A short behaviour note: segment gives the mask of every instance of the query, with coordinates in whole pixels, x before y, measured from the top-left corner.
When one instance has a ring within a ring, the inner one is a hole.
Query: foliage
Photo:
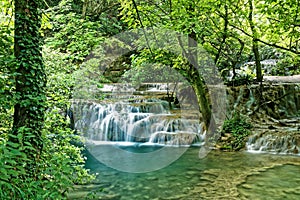
[[[88,18],[92,21],[97,22],[102,25],[101,26],[98,30],[100,32],[104,35],[107,36],[111,36],[115,35],[119,33],[127,28],[125,23],[121,20],[120,21],[119,12],[120,1],[112,0],[84,0],[82,11],[82,16],[84,17],[88,16]]]
[[[145,49],[138,54],[131,54],[131,70],[127,71],[123,76],[123,80],[131,82],[135,84],[139,84],[143,82],[170,82],[168,83],[175,82],[183,82],[184,78],[175,70],[176,68],[181,69],[184,65],[181,59],[173,54],[159,49],[154,49],[150,52],[151,51]]]
[[[279,58],[281,54],[283,54],[285,53],[273,47],[268,46],[264,45],[266,46],[261,46],[260,51],[261,58],[259,59],[263,60],[272,59],[277,59]],[[250,55],[253,56],[253,54]]]
[[[291,53],[286,52],[280,55],[279,60],[276,65],[276,67],[274,67],[272,71],[272,75],[282,75],[287,76],[300,74],[300,60],[299,56],[296,55]]]
[[[275,57],[278,50],[283,50],[294,53],[294,56],[299,55],[299,27],[297,23],[300,6],[299,1],[293,0],[284,1],[272,0],[267,0],[268,4],[258,0],[251,0],[253,6],[249,6],[251,1],[239,1],[235,0],[223,1],[210,0],[198,1],[179,1],[175,0],[158,2],[152,1],[137,1],[127,0],[121,2],[121,18],[127,23],[130,28],[149,27],[165,28],[187,34],[195,33],[195,38],[213,58],[219,70],[230,70],[239,66],[248,61],[253,61],[254,54],[258,62],[265,59]],[[285,59],[285,65],[293,65],[294,61]],[[247,77],[238,77],[247,81],[252,81]],[[266,53],[264,52],[268,47],[273,50]],[[261,71],[258,67],[257,73]],[[235,82],[242,82],[238,80]]]
[[[40,38],[33,35],[42,32],[36,28],[40,25],[36,25],[33,29],[29,29],[30,34],[24,34],[27,30],[22,28],[23,37],[15,37],[21,49],[17,63],[13,55],[13,44],[14,40],[13,29],[13,23],[8,23],[12,14],[11,6],[6,18],[1,23],[1,38],[0,45],[1,47],[0,64],[0,173],[1,177],[0,182],[0,199],[65,199],[67,191],[75,184],[85,183],[93,179],[93,176],[89,175],[88,170],[84,169],[84,158],[81,153],[82,149],[74,145],[80,138],[69,128],[70,122],[64,115],[65,110],[69,105],[69,99],[72,95],[72,88],[74,85],[74,79],[71,74],[79,67],[71,62],[75,60],[70,58],[70,51],[68,50],[64,53],[50,47],[49,43],[44,46],[43,51],[43,64],[41,57],[41,42]],[[13,123],[19,122],[13,120],[14,107],[17,103],[31,110],[26,113],[31,113],[26,120],[35,119],[29,126],[18,126],[17,130],[12,132]],[[50,28],[47,16],[43,21],[45,29],[43,31]],[[21,90],[16,88],[16,84],[26,84]],[[36,142],[29,141],[37,141],[40,146],[40,151],[37,151]],[[30,90],[23,96],[22,92],[26,91],[26,87]],[[78,51],[86,52],[86,46]],[[16,28],[21,27],[23,24],[17,24]],[[15,70],[26,70],[21,73]],[[41,78],[40,73],[46,72]],[[48,80],[46,84],[45,79],[46,75]],[[36,123],[40,123],[41,127],[37,126]],[[39,108],[42,104],[45,108]],[[7,5],[12,6],[9,1]],[[25,17],[25,20],[32,20]],[[25,79],[21,78],[26,75]],[[35,114],[31,114],[36,110]]]
[[[103,38],[99,30],[102,26],[101,23],[90,21],[88,17],[84,19],[79,15],[75,12],[72,12],[72,1],[62,1],[59,5],[59,11],[57,12],[50,10],[48,11],[48,15],[51,16],[51,23],[52,25],[50,30],[53,35],[48,37],[46,40],[47,45],[52,48],[58,50],[63,53],[68,53],[68,60],[76,64],[80,64],[89,54],[92,51],[93,47],[99,44],[99,42],[103,40]]]
[[[231,80],[225,80],[225,84],[228,85],[237,86],[244,85],[248,85],[252,83],[253,79],[253,75],[246,73],[242,73],[244,74],[238,74]]]
[[[24,167],[29,179],[33,177],[34,171],[37,167],[36,161],[41,155],[43,145],[41,133],[44,123],[44,115],[46,108],[46,98],[45,93],[46,79],[41,51],[42,42],[42,38],[39,31],[41,24],[41,17],[42,13],[40,9],[40,1],[29,1],[31,2],[23,1],[14,2],[15,12],[14,37],[14,43],[15,69],[13,70],[15,77],[15,89],[14,118],[12,132],[9,136],[8,141],[15,143],[19,143],[23,148],[22,151],[26,152],[26,155],[28,159]]]
[[[89,175],[88,170],[84,169],[84,159],[81,155],[82,149],[71,144],[73,142],[80,140],[79,136],[74,135],[74,131],[69,129],[67,120],[60,114],[58,109],[54,109],[47,112],[46,117],[45,126],[43,130],[43,138],[44,148],[42,153],[36,162],[37,168],[33,169],[34,176],[29,176],[26,170],[26,164],[29,159],[24,150],[35,147],[29,144],[23,145],[20,143],[12,143],[1,136],[0,149],[0,171],[1,175],[0,184],[0,199],[66,199],[66,192],[76,184],[80,184],[85,183],[93,179],[93,176]],[[22,140],[22,132],[18,132],[20,133],[16,136],[18,140]]]
[[[56,107],[60,108],[65,109],[65,101],[70,98],[71,98],[72,94],[72,89],[74,86],[74,78],[72,73],[77,67],[71,63],[68,59],[68,54],[57,51],[52,49],[45,45],[43,49],[43,56],[45,65],[45,69],[48,80],[47,83],[47,88],[46,93],[48,102],[53,103]]]
[[[288,0],[284,1],[276,0],[268,0],[264,1],[256,1],[257,6],[257,10],[263,18],[260,18],[260,23],[258,28],[265,34],[265,38],[263,38],[271,44],[278,44],[278,48],[282,47],[289,51],[299,54],[300,47],[298,42],[300,37],[299,27],[298,22],[299,24],[299,16],[300,2],[297,0]]]
[[[69,128],[70,124],[69,119],[65,117],[64,113],[69,104],[68,100],[71,95],[71,88],[74,83],[72,75],[69,72],[73,70],[73,66],[64,59],[64,54],[55,51],[51,51],[45,47],[44,52],[45,67],[48,77],[46,92],[48,101],[48,109],[46,113],[44,126],[42,132],[43,150],[39,158],[36,162],[37,167],[34,171],[34,176],[30,176],[25,168],[29,158],[24,150],[34,148],[31,144],[22,145],[23,135],[26,135],[28,130],[22,129],[17,136],[11,135],[9,137],[14,137],[21,142],[13,143],[7,140],[12,124],[12,111],[13,101],[2,101],[6,104],[1,104],[1,109],[5,109],[10,112],[1,112],[0,163],[1,174],[0,185],[1,190],[0,195],[0,199],[66,199],[66,192],[76,184],[80,184],[88,182],[94,178],[89,174],[88,170],[84,169],[84,158],[82,155],[82,148],[72,145],[75,143],[80,143],[80,137],[74,134],[74,131]]]
[[[1,73],[0,71],[0,135],[7,133],[12,127],[11,128],[13,118],[12,117],[13,113],[13,109],[12,108],[15,100],[13,95],[14,83],[15,83],[13,77],[9,75],[11,74],[5,73]]]
[[[103,98],[103,95],[100,89],[104,86],[102,84],[109,81],[104,78],[103,71],[99,70],[99,66],[101,62],[101,58],[92,58],[83,63],[79,69],[73,73],[73,77],[76,81],[74,85],[73,98],[76,99],[90,99],[88,100],[94,99],[99,100]]]
[[[222,135],[225,135],[226,133],[230,133],[232,136],[233,137],[226,146],[226,148],[228,148],[232,150],[239,150],[244,147],[246,137],[251,133],[250,130],[252,127],[252,125],[251,124],[247,122],[246,118],[242,116],[238,113],[234,113],[232,118],[230,119],[225,120],[221,131]]]
[[[75,184],[88,181],[93,178],[83,166],[84,162],[80,148],[71,144],[79,142],[79,137],[69,128],[70,122],[64,112],[70,106],[69,101],[72,97],[102,98],[98,90],[106,80],[101,71],[111,61],[103,59],[102,48],[97,46],[107,37],[127,29],[143,27],[154,27],[172,30],[192,36],[210,55],[220,70],[229,71],[254,58],[252,41],[258,42],[257,46],[261,60],[273,58],[279,59],[272,72],[275,75],[291,75],[300,73],[299,47],[299,14],[300,5],[298,0],[269,0],[263,1],[253,0],[253,11],[248,7],[248,1],[230,0],[226,1],[210,0],[195,1],[189,0],[152,1],[144,0],[137,1],[129,0],[120,1],[106,0],[66,0],[20,1],[4,0],[0,4],[0,199],[65,199],[67,190]],[[144,81],[173,81],[178,76],[168,69],[175,69],[185,77],[195,78],[189,70],[186,60],[164,51],[145,48],[137,50],[131,57],[131,70],[124,74],[125,81],[129,79],[137,83]],[[226,146],[236,151],[242,147],[251,127],[241,115],[237,114],[225,122],[222,130],[223,134],[230,133],[234,141]],[[234,80],[234,84],[248,83],[254,77],[248,76],[237,76]],[[31,4],[30,11],[22,8],[24,2]],[[92,57],[91,51],[99,51],[99,56]],[[121,41],[111,40],[111,46]],[[17,44],[14,57],[14,43]],[[129,44],[135,46],[139,41]],[[250,11],[254,15],[249,19]],[[16,4],[17,13],[13,12]],[[77,89],[84,92],[75,93]],[[154,33],[156,29],[150,28]]]
[[[11,70],[15,68],[13,52],[13,24],[14,26],[13,17],[13,1],[2,1],[0,4],[0,64],[0,135],[6,133],[10,130],[12,123],[12,115],[13,111],[12,107],[14,103],[14,99],[13,95],[15,87],[14,75]]]

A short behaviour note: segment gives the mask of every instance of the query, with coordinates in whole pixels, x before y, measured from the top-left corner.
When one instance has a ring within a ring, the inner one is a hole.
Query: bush
[[[82,148],[72,145],[73,141],[80,141],[79,136],[74,135],[74,131],[68,128],[68,121],[55,109],[46,113],[45,127],[43,131],[43,150],[40,157],[34,161],[36,168],[28,170],[28,163],[33,162],[27,158],[26,148],[35,148],[29,144],[25,145],[21,145],[21,143],[13,143],[6,140],[1,134],[0,147],[0,199],[66,199],[66,194],[68,190],[74,186],[74,184],[81,184],[86,183],[92,180],[93,176],[89,174],[88,170],[84,168],[85,159],[82,155]],[[27,133],[23,133],[13,136],[21,140],[23,135]]]
[[[272,69],[272,75],[279,75],[288,76],[293,75],[300,74],[300,60],[299,56],[291,53],[283,53],[279,58],[279,60],[276,65],[276,68]]]
[[[246,121],[246,118],[242,117],[239,113],[235,113],[231,119],[229,119],[225,120],[221,132],[223,136],[226,134],[231,134],[231,136],[227,142],[226,145],[226,149],[235,150],[239,150],[245,146],[245,138],[251,133],[250,129],[252,128],[252,125]]]

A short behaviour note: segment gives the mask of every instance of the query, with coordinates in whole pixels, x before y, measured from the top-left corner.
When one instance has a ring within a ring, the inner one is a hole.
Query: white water
[[[273,133],[272,134],[268,134],[258,135],[258,134],[251,136],[246,144],[247,148],[248,151],[254,153],[263,153],[286,154],[300,155],[300,135],[296,133],[292,134],[283,134],[285,135]]]
[[[75,119],[75,128],[84,134],[85,139],[91,143],[98,144],[104,141],[135,142],[153,144],[159,144],[179,146],[189,145],[196,142],[201,143],[204,139],[204,135],[202,125],[196,120],[182,118],[179,114],[176,115],[171,113],[168,108],[168,103],[165,101],[150,99],[144,99],[134,103],[122,102],[108,103],[102,104],[91,102],[73,102],[73,108]]]

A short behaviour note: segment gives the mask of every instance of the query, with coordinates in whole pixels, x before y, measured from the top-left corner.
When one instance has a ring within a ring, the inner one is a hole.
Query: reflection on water
[[[254,154],[243,152],[219,152],[213,151],[209,153],[207,157],[200,159],[198,157],[199,148],[193,147],[187,150],[179,159],[167,167],[153,172],[143,173],[127,173],[118,171],[105,166],[89,155],[87,165],[93,173],[99,173],[94,184],[75,187],[75,191],[70,192],[69,199],[81,199],[88,193],[94,192],[96,199],[132,200],[157,199],[155,200],[188,199],[259,199],[294,199],[300,195],[300,157],[272,155],[266,154]],[[283,195],[277,196],[268,194],[270,198],[265,196],[266,192],[273,193],[278,190]],[[141,151],[145,151],[142,147],[138,147]],[[134,151],[131,146],[129,151]],[[140,163],[144,165],[148,163]]]

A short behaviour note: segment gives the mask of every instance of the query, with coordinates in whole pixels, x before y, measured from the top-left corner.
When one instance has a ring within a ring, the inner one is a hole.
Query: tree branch
[[[149,44],[148,38],[144,28],[144,26],[141,19],[138,8],[137,9],[137,5],[135,1],[136,0],[132,0],[134,7],[137,13],[137,16],[142,28],[142,30],[144,34],[146,41],[148,47],[152,56],[153,58],[154,56],[154,55]]]
[[[274,47],[280,49],[291,52],[295,54],[300,54],[300,52],[296,50],[290,49],[286,47],[281,46],[274,43],[270,43],[258,38],[257,37],[257,41],[264,44],[268,46]],[[234,25],[230,24],[230,26],[240,31],[246,35],[247,36],[253,38],[253,36],[244,30]]]

